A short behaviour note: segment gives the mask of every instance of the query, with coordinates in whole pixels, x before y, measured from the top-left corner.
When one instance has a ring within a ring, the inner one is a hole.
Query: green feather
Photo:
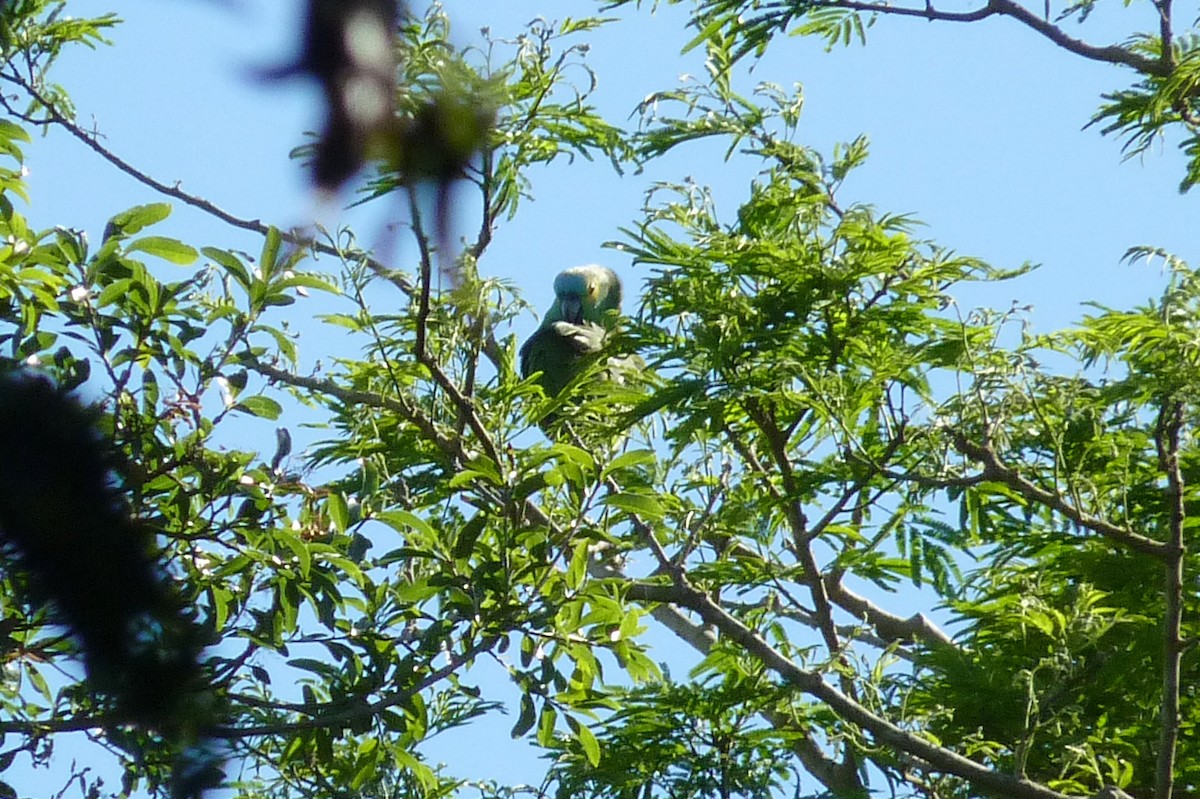
[[[553,322],[549,326],[543,325],[526,341],[521,350],[521,370],[524,378],[541,371],[540,383],[548,396],[556,396],[571,382],[588,361],[589,356],[596,356],[603,347],[605,332],[600,326],[592,324],[576,325],[566,322]]]
[[[603,348],[607,334],[619,314],[622,295],[621,283],[615,272],[605,267],[590,265],[567,269],[557,276],[554,283],[555,299],[538,329],[522,346],[519,354],[521,374],[527,378],[536,373],[541,372],[540,383],[548,396],[557,396],[592,358],[598,355]]]

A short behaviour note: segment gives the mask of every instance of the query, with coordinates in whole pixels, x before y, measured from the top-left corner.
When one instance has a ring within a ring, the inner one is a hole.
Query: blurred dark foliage
[[[401,76],[400,26],[408,20],[407,7],[398,0],[307,0],[299,56],[290,64],[264,73],[269,80],[306,76],[316,80],[323,90],[326,116],[324,127],[314,144],[296,151],[311,156],[309,163],[314,183],[323,192],[334,193],[359,172],[367,161],[375,160],[393,179],[383,181],[391,187],[433,186],[435,227],[442,256],[450,251],[448,229],[453,185],[466,176],[470,162],[487,147],[496,116],[494,101],[474,87],[458,84],[455,74],[439,75],[434,88],[415,92]],[[398,105],[398,95],[408,100]]]
[[[47,607],[51,618],[71,631],[81,648],[91,690],[113,702],[107,725],[132,724],[157,733],[170,742],[194,745],[210,723],[211,704],[199,660],[204,635],[160,565],[152,530],[132,517],[122,494],[122,463],[114,448],[98,433],[99,411],[84,405],[44,377],[16,367],[0,371],[0,552],[4,568],[18,570],[26,579],[28,596],[20,598],[32,606]],[[196,795],[196,780],[190,778],[180,795]]]
[[[396,0],[308,0],[300,55],[295,63],[267,73],[267,78],[278,79],[307,74],[318,81],[325,95],[327,114],[324,129],[316,145],[312,165],[314,182],[321,190],[335,191],[355,174],[375,150],[387,147],[395,128],[395,90],[397,69],[395,39],[402,9]]]

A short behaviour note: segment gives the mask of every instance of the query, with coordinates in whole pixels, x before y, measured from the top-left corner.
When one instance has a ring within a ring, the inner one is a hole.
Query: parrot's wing
[[[546,394],[551,397],[559,394],[577,373],[587,358],[601,352],[606,332],[602,327],[592,324],[577,325],[559,321],[543,325],[525,342],[520,351],[520,368],[522,376],[527,378],[539,371],[542,375],[540,382]]]

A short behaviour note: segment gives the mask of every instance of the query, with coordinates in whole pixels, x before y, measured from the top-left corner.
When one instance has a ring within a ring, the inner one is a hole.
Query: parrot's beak
[[[560,299],[560,306],[564,319],[573,324],[582,324],[582,300],[577,296],[565,296]]]

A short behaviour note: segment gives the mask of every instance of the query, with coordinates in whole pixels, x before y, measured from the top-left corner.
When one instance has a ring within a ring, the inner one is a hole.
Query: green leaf
[[[434,529],[422,518],[411,512],[403,510],[395,510],[379,513],[376,518],[398,532],[404,533],[410,529],[415,530],[428,540],[436,537]]]
[[[522,695],[520,702],[520,714],[510,734],[514,739],[522,737],[532,729],[537,719],[536,709],[533,701],[528,693]]]
[[[29,668],[26,673],[31,684],[42,697],[49,701],[52,695],[46,679],[37,668]]]
[[[335,676],[339,673],[340,669],[326,662],[308,658],[296,658],[288,660],[288,666],[313,673],[323,677]]]
[[[657,456],[652,450],[643,449],[628,451],[613,459],[606,467],[601,474],[602,480],[609,475],[621,470],[647,464],[651,464],[657,462]]]
[[[595,459],[587,450],[566,443],[558,442],[552,446],[551,451],[561,458],[564,462],[576,464],[590,474],[596,470]]]
[[[623,492],[605,497],[602,501],[605,505],[636,515],[646,520],[652,521],[662,519],[665,515],[665,511],[657,499],[645,495]]]
[[[28,143],[32,142],[30,135],[25,129],[10,120],[4,119],[0,119],[0,138],[7,139],[16,139]]]
[[[126,245],[126,251],[141,251],[178,265],[190,265],[198,259],[199,253],[196,249],[175,239],[158,236],[148,236],[134,240]]]
[[[282,242],[282,238],[279,230],[272,226],[268,230],[260,256],[259,265],[263,279],[268,281],[273,275],[277,266],[279,253]]]
[[[350,525],[350,515],[349,506],[345,495],[340,492],[335,492],[329,495],[327,503],[327,511],[335,528],[339,532],[343,532],[347,531]]]
[[[334,283],[311,273],[298,273],[278,281],[274,284],[277,289],[296,288],[308,288],[331,294],[338,295],[342,293],[340,288]]]
[[[244,263],[231,252],[211,247],[205,247],[200,250],[203,255],[222,267],[245,291],[249,291],[252,283],[251,273]]]
[[[359,332],[369,327],[366,321],[357,315],[339,314],[325,314],[316,316],[316,318],[325,323],[334,326],[345,328],[355,332]]]
[[[538,723],[538,728],[536,736],[536,740],[539,746],[546,748],[550,748],[554,742],[558,713],[552,704],[547,702],[543,707]]]
[[[454,545],[453,556],[457,559],[464,559],[469,558],[474,549],[476,542],[486,526],[486,516],[482,513],[477,513],[463,525],[459,532]]]
[[[245,398],[240,401],[232,408],[257,417],[273,420],[278,419],[282,412],[282,406],[276,401],[268,397],[260,395]]]
[[[601,752],[599,743],[595,736],[587,726],[581,723],[574,726],[575,735],[581,746],[587,759],[592,766],[596,767],[600,764],[601,756]]]
[[[113,282],[106,286],[99,294],[95,300],[97,307],[104,308],[113,304],[119,299],[124,297],[128,294],[133,281],[129,279],[121,279]]]
[[[115,234],[122,236],[127,236],[135,234],[145,228],[166,219],[172,211],[170,204],[166,203],[151,203],[130,208],[114,216],[109,220],[105,238]]]

